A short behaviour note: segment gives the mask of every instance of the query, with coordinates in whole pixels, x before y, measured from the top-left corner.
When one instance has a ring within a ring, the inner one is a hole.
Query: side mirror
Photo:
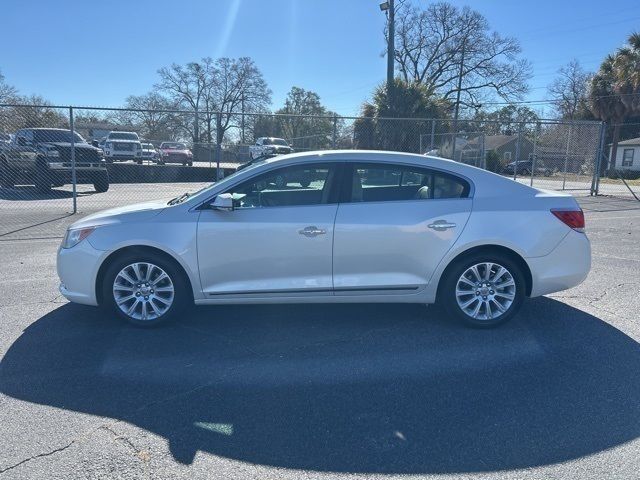
[[[211,208],[215,210],[224,211],[230,211],[234,210],[233,197],[231,193],[224,193],[216,196],[213,202],[210,203]]]

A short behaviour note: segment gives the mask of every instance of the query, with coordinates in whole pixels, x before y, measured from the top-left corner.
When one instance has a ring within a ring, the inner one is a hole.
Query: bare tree
[[[244,57],[238,59],[222,58],[217,60],[207,57],[198,62],[191,62],[185,66],[175,65],[159,69],[160,81],[156,86],[159,91],[167,94],[175,106],[195,111],[193,116],[183,114],[176,116],[177,120],[191,128],[193,141],[222,142],[227,131],[236,126],[234,122],[243,111],[247,112],[258,111],[265,108],[270,102],[271,93],[260,71],[250,58]],[[201,123],[204,128],[204,136],[199,135]]]
[[[481,14],[466,7],[460,9],[446,2],[432,3],[423,10],[406,1],[396,6],[395,55],[398,70],[403,80],[408,83],[415,82],[421,84],[432,94],[436,94],[453,103],[460,90],[460,106],[473,107],[479,105],[488,97],[497,96],[507,101],[519,99],[528,91],[527,81],[530,76],[530,63],[519,57],[521,50],[519,43],[515,38],[505,37],[491,30],[487,21]]]
[[[558,77],[548,86],[548,92],[550,96],[554,101],[555,108],[558,114],[561,118],[570,119],[582,118],[588,114],[588,96],[589,86],[592,76],[582,68],[578,60],[574,59],[558,71]]]
[[[120,122],[136,126],[138,131],[146,138],[152,140],[177,140],[180,136],[180,129],[181,123],[179,119],[181,116],[170,111],[176,107],[172,102],[155,91],[139,96],[129,96],[126,101],[126,108],[131,110],[118,112],[118,119]]]
[[[14,103],[18,95],[18,92],[16,88],[6,83],[4,75],[0,71],[0,103]]]
[[[202,107],[203,98],[210,82],[210,71],[211,59],[203,59],[202,63],[191,62],[183,66],[174,64],[169,67],[164,67],[157,71],[161,79],[155,87],[160,91],[166,93],[175,106],[195,111],[193,115],[181,115],[180,119],[183,126],[189,130],[194,143],[200,141],[199,126],[199,111]]]
[[[216,130],[215,135],[216,144],[222,143],[226,133],[230,128],[238,126],[237,121],[242,121],[242,114],[247,113],[264,111],[271,101],[271,93],[260,71],[252,60],[246,56],[238,59],[220,58],[215,63],[215,67],[212,72],[212,78],[205,95],[205,101],[207,113],[217,112],[214,117]],[[211,128],[211,120],[205,119],[209,141],[212,139]]]

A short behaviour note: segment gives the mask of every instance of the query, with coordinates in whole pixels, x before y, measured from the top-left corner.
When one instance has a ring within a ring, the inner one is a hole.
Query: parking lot
[[[0,425],[0,471],[5,478],[287,478],[387,477],[391,475],[448,478],[635,478],[640,465],[640,324],[639,319],[640,203],[622,198],[580,197],[593,247],[593,269],[587,281],[576,289],[529,301],[514,321],[495,331],[470,330],[450,322],[438,308],[412,305],[316,305],[203,307],[186,313],[177,324],[150,331],[129,327],[95,309],[67,303],[57,292],[55,254],[65,225],[77,217],[63,215],[70,199],[62,193],[50,206],[51,222],[33,226],[24,225],[18,201],[3,211],[3,218],[16,232],[0,237],[0,350]],[[140,200],[175,195],[195,187],[190,184],[163,191],[161,186],[116,186],[104,195],[83,194],[91,199],[83,213],[103,208],[98,198],[112,206],[121,188],[138,188]]]

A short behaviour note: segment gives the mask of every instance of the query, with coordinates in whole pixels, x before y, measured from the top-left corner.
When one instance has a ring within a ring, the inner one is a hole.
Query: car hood
[[[47,145],[60,147],[71,148],[71,143],[69,142],[41,142],[43,143],[39,143],[39,145]],[[94,150],[98,150],[98,148],[86,143],[74,143],[74,148],[83,149]]]
[[[160,200],[141,203],[114,208],[94,213],[79,220],[71,225],[70,228],[81,228],[118,223],[126,223],[143,221],[154,217],[167,207],[168,199]]]

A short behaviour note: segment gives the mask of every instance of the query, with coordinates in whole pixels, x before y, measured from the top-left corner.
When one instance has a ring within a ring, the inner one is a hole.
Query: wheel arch
[[[95,290],[96,299],[99,305],[103,305],[103,283],[105,273],[111,264],[123,256],[130,254],[152,254],[158,256],[175,265],[186,284],[190,297],[191,303],[194,300],[193,287],[191,280],[184,267],[173,255],[159,248],[146,245],[133,245],[117,249],[106,257],[100,266],[96,275]]]
[[[449,261],[439,278],[436,297],[440,296],[440,290],[444,280],[451,269],[466,256],[484,253],[488,254],[493,253],[499,253],[505,255],[517,264],[520,268],[525,278],[525,292],[527,296],[531,296],[533,280],[531,269],[525,259],[518,253],[512,249],[502,245],[488,244],[471,247],[459,253]]]

